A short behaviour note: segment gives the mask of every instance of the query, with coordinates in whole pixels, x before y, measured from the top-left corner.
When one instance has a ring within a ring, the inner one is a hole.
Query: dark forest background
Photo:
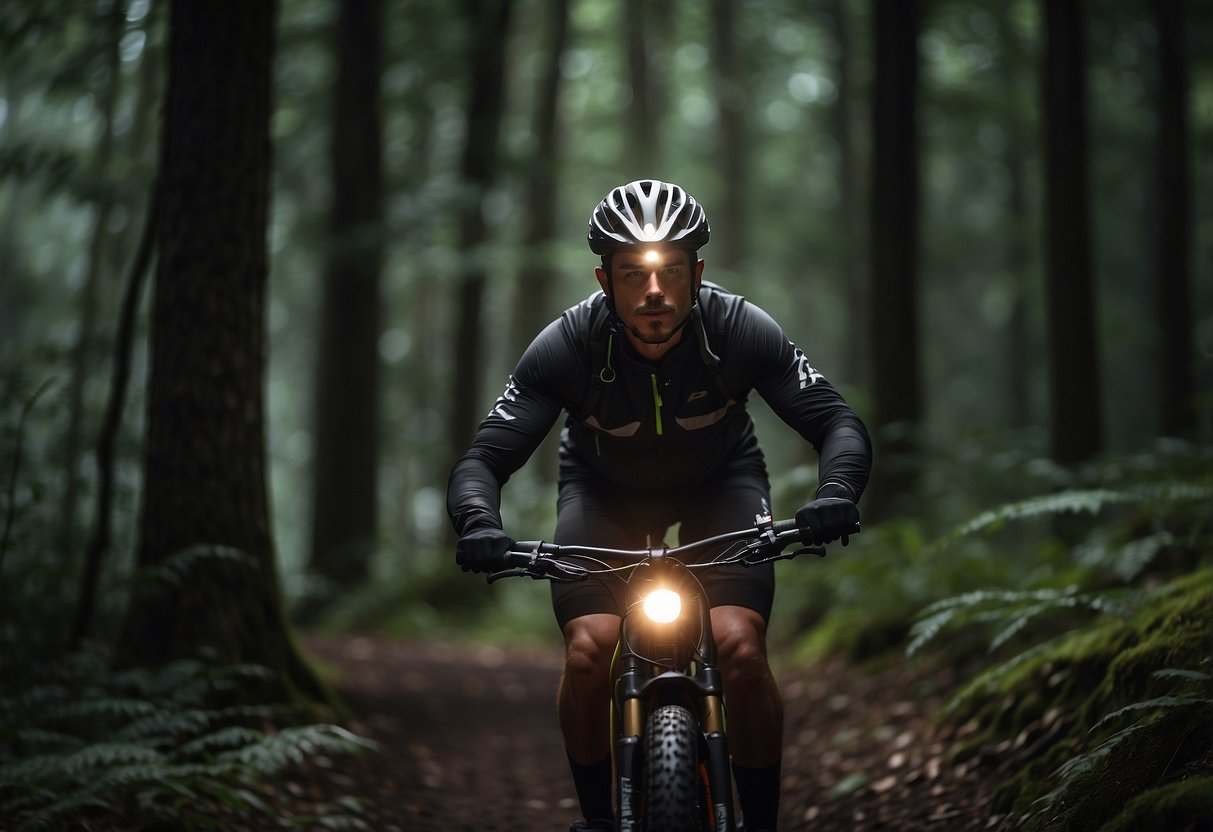
[[[612,186],[645,176],[679,182],[706,206],[713,228],[705,275],[766,307],[868,423],[877,439],[877,470],[863,505],[866,532],[829,568],[788,569],[777,611],[777,644],[796,659],[839,652],[859,659],[927,641],[946,624],[1001,621],[1014,628],[996,646],[1025,637],[1045,614],[1101,605],[1073,600],[1085,592],[1142,592],[1208,572],[1213,427],[1213,14],[1206,3],[1054,0],[669,0],[282,0],[274,4],[50,0],[35,5],[4,0],[0,23],[0,522],[0,635],[7,677],[88,657],[118,671],[190,662],[271,668],[250,700],[332,701],[293,639],[296,628],[370,629],[431,638],[553,638],[544,586],[485,587],[455,569],[444,505],[446,473],[501,389],[515,357],[548,320],[595,289],[584,227],[591,209]],[[817,461],[806,446],[753,399],[782,517],[812,493]],[[555,513],[551,443],[506,487],[506,530],[522,538],[549,536]],[[1171,655],[1160,669],[1209,674],[1188,655]],[[968,597],[931,631],[931,603]],[[993,614],[970,592],[1007,592]]]

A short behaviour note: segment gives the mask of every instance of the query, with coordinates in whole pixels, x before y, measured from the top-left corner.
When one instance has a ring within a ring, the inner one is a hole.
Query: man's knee
[[[712,610],[713,630],[717,644],[719,664],[727,680],[737,685],[763,681],[770,676],[765,640],[766,628],[764,619],[755,611],[740,607],[723,607]]]
[[[606,679],[618,637],[619,621],[617,615],[595,614],[577,618],[565,624],[564,633],[566,646],[565,659],[565,676],[575,682],[583,680],[602,681]]]

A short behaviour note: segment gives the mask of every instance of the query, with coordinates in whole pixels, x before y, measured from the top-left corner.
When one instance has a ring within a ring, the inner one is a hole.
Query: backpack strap
[[[613,366],[614,330],[610,325],[610,315],[606,302],[592,304],[590,323],[586,330],[586,341],[590,362],[589,366],[590,382],[588,392],[579,409],[579,418],[584,418],[593,413],[602,396],[605,385],[613,383],[616,379],[616,372]]]
[[[616,330],[611,324],[610,313],[605,302],[593,305],[589,326],[586,331],[586,343],[590,361],[589,368],[590,382],[588,391],[577,412],[577,418],[584,419],[594,412],[607,386],[616,380],[616,372],[613,366],[614,345]],[[721,359],[711,350],[700,306],[693,307],[691,325],[695,327],[700,356],[711,377],[727,401],[742,401],[726,384],[720,371]]]
[[[700,306],[696,305],[692,311],[693,321],[696,331],[700,355],[709,374],[725,397],[726,401],[738,400],[736,396],[726,385],[720,372],[721,359],[711,350]]]

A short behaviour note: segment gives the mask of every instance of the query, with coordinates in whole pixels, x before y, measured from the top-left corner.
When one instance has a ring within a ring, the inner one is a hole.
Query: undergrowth
[[[1099,487],[1077,487],[1016,501],[978,515],[927,547],[933,557],[947,557],[975,541],[979,549],[1015,540],[1004,553],[1019,566],[1021,580],[1007,580],[993,588],[972,588],[925,606],[909,631],[908,652],[929,649],[981,668],[954,696],[944,718],[971,725],[959,757],[979,756],[996,767],[1005,781],[995,796],[995,811],[1006,814],[1015,827],[1028,830],[1213,829],[1207,789],[1213,776],[1213,535],[1208,507],[1213,501],[1209,452],[1194,449],[1188,456],[1111,469],[1104,467]],[[1041,533],[1025,539],[1009,532],[1018,524],[1035,524]]]
[[[240,704],[239,690],[270,672],[258,666],[213,667],[197,661],[178,661],[163,668],[110,671],[103,656],[92,652],[69,655],[8,692],[0,701],[0,823],[5,830],[75,829],[87,817],[109,828],[223,829],[246,824],[235,819],[258,815],[275,819],[289,814],[295,827],[340,829],[365,828],[358,819],[359,801],[317,802],[284,813],[279,785],[299,773],[303,764],[331,768],[334,758],[363,753],[375,747],[370,742],[331,724],[297,724],[301,717],[286,706]]]
[[[63,402],[46,395],[30,422],[0,420],[0,468],[3,472],[3,534],[0,538],[0,828],[8,831],[102,828],[115,830],[276,828],[363,829],[361,799],[309,791],[305,786],[326,776],[338,759],[368,752],[374,744],[326,721],[335,716],[314,703],[274,704],[264,693],[282,686],[272,670],[256,665],[221,665],[213,655],[153,668],[113,669],[107,646],[113,644],[132,585],[139,580],[173,594],[220,561],[238,571],[248,556],[213,545],[186,549],[146,575],[132,575],[129,554],[133,526],[135,466],[126,463],[119,469],[112,552],[100,578],[91,640],[80,650],[68,650],[68,631],[79,601],[82,573],[79,527],[60,512],[54,434],[44,422],[58,422]],[[0,390],[10,402],[28,399],[27,385],[0,367]]]

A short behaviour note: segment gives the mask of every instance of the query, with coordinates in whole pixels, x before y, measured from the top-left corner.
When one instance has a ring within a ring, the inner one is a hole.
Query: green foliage
[[[1131,596],[1109,593],[1080,593],[1074,585],[1063,589],[1045,589],[1029,591],[975,591],[936,602],[925,609],[911,628],[911,639],[906,649],[911,656],[947,627],[962,628],[974,625],[995,625],[995,631],[988,648],[993,653],[1038,620],[1048,616],[1085,608],[1093,612],[1113,614],[1126,619],[1131,613],[1133,600]]]
[[[1206,774],[1167,784],[1147,791],[1134,797],[1114,819],[1104,826],[1101,832],[1135,832],[1139,830],[1168,830],[1172,832],[1206,832],[1213,827],[1213,775]]]
[[[1106,464],[1101,473],[1118,472],[1121,485],[1068,491],[1013,502],[963,523],[933,546],[941,552],[964,546],[971,538],[1005,533],[1014,524],[1045,521],[1070,541],[1068,561],[1057,558],[1050,545],[1040,545],[1037,567],[1027,573],[1038,586],[965,592],[925,606],[913,624],[908,649],[912,654],[928,647],[955,656],[972,657],[976,632],[985,634],[986,667],[956,693],[948,713],[954,720],[969,720],[980,728],[961,750],[962,756],[1010,746],[1017,773],[996,793],[996,811],[1014,813],[1023,829],[1099,830],[1136,796],[1134,813],[1139,817],[1156,800],[1200,810],[1184,783],[1213,764],[1213,700],[1210,696],[1209,635],[1213,629],[1213,544],[1207,509],[1212,495],[1207,453],[1200,450],[1186,465],[1181,461],[1162,479],[1159,464]],[[1101,519],[1082,528],[1069,519],[1078,512]]]
[[[157,671],[144,668],[120,672],[107,671],[100,655],[80,654],[47,669],[40,680],[24,680],[29,686],[8,690],[0,702],[0,734],[13,739],[0,748],[0,825],[15,830],[62,828],[87,816],[120,826],[136,819],[140,825],[172,824],[174,828],[230,828],[235,817],[250,814],[283,817],[284,794],[274,788],[307,762],[374,751],[374,744],[331,724],[290,725],[297,715],[283,708],[216,705],[216,694],[239,687],[252,671],[248,667],[219,668],[196,662],[177,662]],[[312,807],[309,824],[326,828],[360,828],[357,800]]]

